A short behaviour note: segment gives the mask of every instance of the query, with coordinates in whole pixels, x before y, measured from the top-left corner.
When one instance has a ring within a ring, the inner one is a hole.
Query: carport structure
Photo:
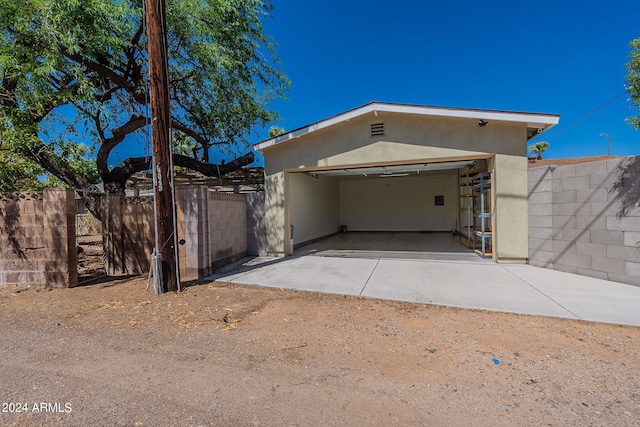
[[[471,240],[485,242],[494,261],[522,263],[528,258],[527,167],[527,141],[558,123],[558,115],[437,107],[374,102],[256,144],[255,149],[263,153],[265,160],[265,213],[268,254],[274,256],[292,255],[294,247],[335,234],[343,227],[350,231],[383,232],[423,232],[426,240],[430,232],[455,231]]]

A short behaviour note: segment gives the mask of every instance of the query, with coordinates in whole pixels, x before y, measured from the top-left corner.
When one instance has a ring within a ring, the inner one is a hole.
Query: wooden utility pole
[[[146,10],[146,22],[149,60],[152,138],[155,174],[154,175],[156,227],[156,255],[160,257],[161,287],[156,292],[178,291],[180,287],[177,265],[177,244],[173,180],[172,153],[170,130],[171,122],[168,65],[165,13],[165,0],[145,0]]]

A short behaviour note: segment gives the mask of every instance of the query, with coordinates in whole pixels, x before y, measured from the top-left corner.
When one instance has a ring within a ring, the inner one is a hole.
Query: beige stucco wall
[[[494,173],[492,183],[492,195],[494,199],[493,212],[494,251],[499,262],[509,263],[513,262],[518,263],[525,262],[528,257],[528,238],[527,163],[526,157],[497,154],[494,159]]]
[[[289,242],[289,207],[286,202],[290,195],[290,171],[302,170],[326,169],[358,165],[376,165],[425,161],[488,158],[498,154],[495,160],[495,179],[501,181],[496,187],[494,205],[499,214],[495,220],[496,245],[494,252],[498,258],[524,260],[527,256],[527,238],[526,123],[493,121],[483,128],[478,126],[477,120],[442,117],[421,116],[380,112],[377,117],[371,114],[353,119],[265,149],[266,199],[268,252],[273,255],[283,255],[290,253]],[[369,138],[370,124],[381,121],[385,123],[386,133],[383,137]]]
[[[288,221],[288,209],[285,205],[285,176],[290,174],[281,171],[276,173],[272,173],[265,176],[265,215],[267,246],[267,254],[273,256],[283,256],[288,253],[290,253],[288,231],[289,226]]]
[[[314,178],[302,173],[289,173],[290,183],[290,222],[294,227],[294,244],[326,236],[338,231],[339,221],[338,180],[333,177],[322,177]]]
[[[392,113],[379,113],[377,118],[372,114],[317,131],[305,136],[264,149],[265,159],[265,172],[267,176],[287,169],[320,167],[325,168],[366,163],[379,163],[444,158],[451,158],[496,153],[526,156],[526,125],[522,123],[492,122],[488,126],[479,127],[476,120],[414,116]],[[384,137],[369,138],[370,123],[385,121],[386,133]]]
[[[458,211],[457,185],[459,185],[455,171],[446,175],[411,177],[381,178],[369,178],[342,180],[340,184],[340,223],[348,226],[349,231],[447,231],[455,228]],[[445,202],[444,206],[434,206],[434,198],[437,194],[444,196]]]

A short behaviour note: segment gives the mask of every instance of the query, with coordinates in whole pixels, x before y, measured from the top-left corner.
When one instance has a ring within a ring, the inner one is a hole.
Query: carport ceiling
[[[411,173],[419,173],[425,171],[447,170],[465,168],[471,166],[476,161],[460,161],[456,162],[449,162],[427,163],[386,166],[378,166],[354,168],[355,167],[319,171],[307,172],[311,176],[352,176],[361,175],[366,176],[371,175],[373,176],[378,175],[381,177],[390,177],[405,176]]]

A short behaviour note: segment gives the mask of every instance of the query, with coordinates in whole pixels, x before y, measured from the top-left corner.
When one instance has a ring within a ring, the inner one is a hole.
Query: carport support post
[[[293,242],[291,218],[291,172],[284,172],[283,181],[284,189],[284,210],[285,224],[283,224],[283,229],[281,229],[283,233],[282,238],[283,238],[282,245],[283,255],[286,256],[293,255]]]

